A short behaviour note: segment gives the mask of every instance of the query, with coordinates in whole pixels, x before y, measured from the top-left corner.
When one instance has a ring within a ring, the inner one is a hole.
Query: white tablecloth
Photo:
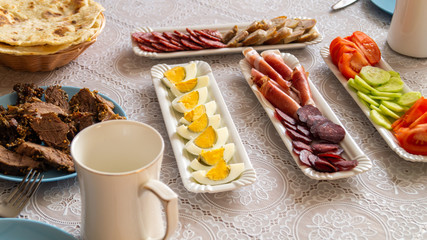
[[[99,0],[105,8],[106,25],[97,42],[73,62],[55,71],[40,73],[17,72],[0,66],[0,95],[10,93],[15,83],[34,83],[38,85],[48,85],[57,84],[95,89],[113,99],[124,108],[129,118],[152,125],[163,135],[166,145],[161,175],[161,180],[172,188],[179,196],[179,225],[173,239],[427,239],[427,163],[417,163],[405,161],[392,151],[323,61],[319,50],[337,36],[347,36],[359,29],[375,39],[381,50],[383,58],[399,73],[409,87],[427,96],[427,60],[406,57],[396,53],[385,43],[392,16],[380,9],[369,0],[362,0],[340,11],[332,12],[329,8],[336,0],[267,1],[165,0],[154,1],[134,0],[109,1]],[[130,33],[134,28],[142,26],[161,27],[212,25],[245,22],[280,16],[316,18],[317,26],[324,38],[321,43],[288,52],[295,55],[310,74],[311,79],[356,142],[372,161],[374,165],[370,171],[350,178],[331,181],[319,181],[310,179],[302,173],[295,163],[266,114],[247,84],[237,64],[243,57],[241,53],[236,54],[157,60],[136,56],[131,49]],[[184,63],[193,60],[202,60],[209,63],[247,152],[256,171],[258,179],[254,184],[234,191],[211,194],[198,194],[187,191],[182,184],[150,75],[151,66],[161,63],[171,64]],[[81,234],[81,201],[77,177],[56,182],[44,183],[19,216],[51,224],[62,229],[79,238]],[[0,180],[0,196],[4,196],[16,183]]]

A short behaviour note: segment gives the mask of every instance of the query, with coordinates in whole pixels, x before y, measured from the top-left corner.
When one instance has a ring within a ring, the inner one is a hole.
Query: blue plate
[[[57,240],[59,239],[64,240],[77,240],[73,236],[66,232],[60,229],[48,224],[26,219],[9,218],[0,219],[0,240],[29,240],[27,239],[36,240]]]
[[[394,11],[396,0],[371,0],[372,4],[373,3],[381,9],[390,14],[393,14],[394,12]]]
[[[76,173],[66,173],[54,170],[50,170],[44,173],[44,178],[41,182],[49,182],[67,179],[71,178],[76,176]],[[7,107],[7,105],[15,105],[17,100],[17,95],[15,91],[14,93],[8,94],[0,97],[0,105]],[[127,117],[124,111],[118,104],[108,97],[104,95],[99,93],[104,99],[111,101],[114,105],[114,112],[122,116]],[[70,99],[78,92],[79,92],[81,88],[66,86],[62,86],[62,89],[67,92]],[[15,176],[0,174],[0,179],[19,182],[22,180],[22,176]],[[47,87],[40,87],[45,89]]]

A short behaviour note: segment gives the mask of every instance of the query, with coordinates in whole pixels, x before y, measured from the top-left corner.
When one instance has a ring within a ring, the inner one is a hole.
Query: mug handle
[[[170,189],[167,185],[160,181],[154,179],[150,179],[143,187],[148,190],[155,194],[165,205],[166,215],[166,222],[167,222],[165,235],[163,239],[169,238],[175,231],[178,224],[178,195]]]

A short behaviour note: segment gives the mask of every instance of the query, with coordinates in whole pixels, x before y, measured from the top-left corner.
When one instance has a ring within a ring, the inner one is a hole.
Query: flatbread
[[[89,29],[85,35],[77,39],[73,42],[68,43],[59,45],[47,45],[25,46],[15,46],[3,43],[0,43],[0,53],[6,54],[19,55],[46,55],[56,53],[60,51],[68,48],[74,45],[79,44],[82,42],[92,40],[90,37],[94,35],[95,33],[99,31],[102,26],[103,16],[100,14],[97,18],[93,26]],[[89,38],[86,38],[86,35],[89,35]]]
[[[90,31],[100,13],[105,9],[102,6],[92,0],[0,0],[0,42],[3,43],[16,46],[58,45],[69,44],[81,38],[86,39],[90,37]]]

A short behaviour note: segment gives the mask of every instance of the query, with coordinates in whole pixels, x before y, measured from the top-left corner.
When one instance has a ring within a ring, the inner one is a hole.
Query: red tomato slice
[[[381,54],[380,50],[378,46],[374,40],[364,33],[360,31],[355,31],[350,37],[351,41],[355,43],[360,49],[363,53],[371,65],[374,65],[378,63],[381,59]]]
[[[332,60],[332,61],[336,66],[338,63],[339,59],[341,56],[343,52],[340,53],[340,50],[345,46],[349,46],[357,49],[357,46],[352,42],[339,37],[340,38],[338,42],[336,42],[333,46],[331,42],[330,53]]]
[[[415,127],[410,129],[411,128],[402,128],[397,132],[396,133],[396,138],[398,139],[401,146],[403,148],[408,152],[413,154],[422,155],[427,155],[427,124],[420,124]]]
[[[395,132],[399,130],[401,128],[405,128],[412,124],[415,121],[422,115],[426,112],[427,112],[427,99],[423,97],[421,97],[421,98],[417,100],[409,110],[404,113],[406,114],[403,115],[392,124],[392,127]]]
[[[350,78],[354,78],[357,73],[357,72],[352,69],[350,65],[351,60],[354,52],[357,52],[355,51],[353,52],[349,52],[343,53],[338,62],[338,68],[341,73],[348,79]]]
[[[362,67],[369,65],[370,65],[368,61],[360,51],[355,51],[353,54],[350,65],[353,70],[358,73],[361,71]]]
[[[427,112],[425,112],[413,122],[409,125],[409,128],[413,128],[420,124],[426,124],[427,122]]]

